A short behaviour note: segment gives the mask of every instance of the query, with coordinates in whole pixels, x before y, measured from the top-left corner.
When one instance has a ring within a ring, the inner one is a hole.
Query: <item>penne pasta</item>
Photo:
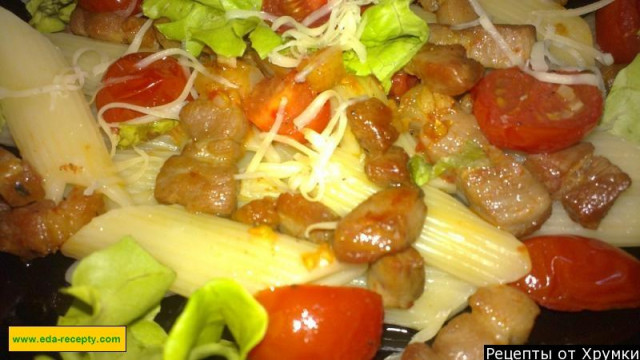
[[[78,185],[102,192],[111,200],[120,206],[132,204],[131,198],[122,185],[122,181],[117,174],[98,126],[74,74],[70,72],[71,68],[57,48],[44,36],[5,9],[0,9],[0,21],[3,25],[3,30],[0,34],[0,87],[3,93],[0,97],[0,105],[12,136],[22,156],[42,176],[47,198],[57,201],[61,200],[68,184]]]
[[[208,215],[191,213],[179,206],[152,205],[148,206],[133,206],[112,210],[96,218],[73,236],[64,244],[61,250],[65,255],[75,258],[82,258],[129,235],[156,259],[176,272],[177,276],[171,290],[186,297],[213,278],[233,278],[252,293],[267,287],[309,282],[332,283],[346,283],[365,272],[367,266],[340,263],[334,260],[330,252],[326,252],[318,245],[275,232],[268,228],[254,228],[231,220]]]

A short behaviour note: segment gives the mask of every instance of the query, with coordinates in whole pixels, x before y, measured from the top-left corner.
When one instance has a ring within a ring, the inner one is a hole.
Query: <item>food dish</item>
[[[534,341],[535,341],[535,340],[534,339]]]

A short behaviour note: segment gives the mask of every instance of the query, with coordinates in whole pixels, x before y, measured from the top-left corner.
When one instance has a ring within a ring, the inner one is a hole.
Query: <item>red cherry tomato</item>
[[[631,62],[640,51],[640,0],[616,0],[606,6],[596,11],[595,17],[596,33],[596,41],[604,51],[612,54],[616,63],[626,64]]]
[[[389,97],[394,99],[398,99],[416,85],[420,82],[418,78],[403,71],[399,71],[392,76],[391,81],[391,87],[389,93]]]
[[[550,309],[563,311],[599,310],[640,307],[640,261],[624,251],[599,240],[576,236],[540,236],[524,240],[532,262],[532,271],[527,275],[512,285],[528,293],[532,299],[542,306]]]
[[[303,20],[314,11],[318,9],[327,3],[327,0],[264,0],[262,4],[262,10],[271,14],[278,16],[290,16],[299,22]]]
[[[128,16],[132,14],[136,14],[141,12],[141,8],[142,0],[78,0],[78,6],[84,10],[96,13],[111,12],[121,12],[123,15]]]
[[[257,300],[265,307],[269,316],[268,328],[264,339],[250,352],[249,360],[289,360],[312,359],[357,360],[369,360],[374,357],[380,345],[383,326],[383,307],[381,298],[378,294],[365,289],[348,287],[335,287],[315,285],[295,285],[262,291],[256,295]]]
[[[283,122],[279,129],[279,134],[288,136],[300,142],[304,142],[304,136],[296,127],[293,121],[311,104],[317,94],[311,88],[307,82],[295,82],[295,72],[291,72],[283,77],[278,76],[264,79],[256,85],[244,103],[244,110],[248,119],[262,131],[269,131],[274,123],[281,104],[281,99],[286,98],[287,102],[284,111]],[[330,119],[330,104],[327,102],[316,116],[304,127],[320,132],[325,128]]]
[[[173,57],[168,57],[158,60],[143,68],[137,67],[137,63],[152,53],[131,53],[119,59],[108,68],[103,78],[103,86],[96,95],[96,105],[99,110],[107,104],[114,102],[121,102],[148,107],[152,107],[168,103],[176,99],[181,93],[186,85],[188,78],[187,74],[181,65]],[[127,109],[113,108],[104,112],[104,119],[108,122],[121,122],[141,116],[139,112]]]
[[[484,134],[492,144],[502,148],[524,151],[529,153],[557,151],[577,143],[591,130],[596,126],[603,109],[603,98],[597,87],[586,85],[560,85],[540,81],[516,68],[493,70],[472,89],[473,111]]]

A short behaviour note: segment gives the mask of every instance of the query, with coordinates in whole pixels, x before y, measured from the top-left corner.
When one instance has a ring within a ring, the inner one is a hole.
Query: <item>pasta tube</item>
[[[0,36],[0,105],[12,136],[22,156],[42,176],[47,198],[58,201],[62,198],[67,184],[80,185],[103,193],[118,205],[128,205],[133,202],[122,186],[122,181],[117,174],[98,126],[85,99],[76,75],[70,72],[70,67],[58,49],[43,35],[5,9],[0,8],[0,23],[4,24]]]
[[[171,290],[186,297],[213,278],[233,278],[252,292],[273,286],[312,282],[333,283],[328,277],[339,276],[341,282],[346,283],[365,272],[367,265],[351,265],[334,261],[330,252],[315,244],[274,232],[269,228],[253,228],[238,222],[209,215],[189,213],[181,206],[151,205],[147,206],[133,206],[112,210],[96,218],[68,240],[61,249],[64,255],[81,258],[109,245],[127,235],[131,236],[158,261],[174,270],[177,276]]]
[[[428,207],[427,216],[421,235],[414,245],[423,256],[427,264],[438,268],[474,285],[478,286],[515,281],[528,273],[531,265],[526,249],[519,240],[509,233],[498,229],[480,218],[452,196],[427,184],[424,188],[424,200]],[[366,178],[361,160],[338,149],[334,154],[326,172],[328,177],[322,202],[338,214],[343,216],[379,189]]]

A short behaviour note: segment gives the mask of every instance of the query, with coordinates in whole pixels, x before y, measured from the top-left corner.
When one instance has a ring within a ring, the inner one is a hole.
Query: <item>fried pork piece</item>
[[[380,100],[376,98],[371,98],[355,103],[347,108],[347,115],[350,127],[358,142],[367,154],[381,153],[387,150],[397,139],[399,135],[398,131],[392,124],[392,110]]]
[[[534,322],[540,311],[538,307],[525,293],[506,285],[496,285],[478,289],[476,293],[470,297],[469,302],[471,312],[458,315],[447,323],[437,335],[431,348],[423,343],[414,343],[403,353],[402,360],[441,359],[441,360],[452,359],[482,360],[484,345],[518,345],[526,342],[533,327]]]
[[[471,210],[489,222],[519,237],[530,234],[541,227],[551,214],[551,197],[546,189],[526,168],[512,157],[504,154],[500,149],[489,146],[484,149],[490,160],[490,166],[469,167],[461,169],[457,172],[457,185],[459,190],[468,202]]]
[[[367,277],[367,282],[369,289],[376,292],[382,296],[384,306],[388,308],[409,308],[413,305],[414,301],[420,297],[424,291],[425,281],[425,277],[424,260],[418,251],[412,247],[400,252],[384,256],[373,263],[370,268]]]
[[[180,113],[180,117],[181,123],[188,135],[195,140],[207,139],[214,140],[231,140],[242,143],[249,129],[249,122],[245,117],[241,108],[224,95],[218,95],[210,99],[200,98],[190,102],[183,107]]]
[[[4,148],[0,147],[0,174],[2,174],[0,180],[0,197],[9,207],[20,207],[44,199],[45,193],[41,183],[42,179],[31,167],[28,163],[20,159]]]
[[[162,167],[156,179],[154,195],[158,202],[166,204],[180,204],[190,211],[207,213],[222,216],[230,216],[236,209],[237,196],[239,189],[238,181],[233,177],[237,172],[236,166],[220,166],[216,164],[180,154],[170,157]]]
[[[408,166],[409,156],[403,149],[397,146],[391,146],[388,150],[383,153],[368,155],[365,160],[365,164],[364,171],[370,181],[382,188],[391,186],[410,185],[411,181]]]
[[[253,226],[265,225],[270,227],[276,229],[279,223],[279,217],[276,209],[277,199],[273,197],[263,197],[265,198],[253,200],[237,209],[231,216],[232,220],[244,223]]]
[[[180,155],[173,156],[164,163],[156,179],[154,195],[158,202],[168,204],[180,204],[190,211],[207,213],[222,216],[231,216],[236,209],[239,185],[234,176],[237,172],[236,162],[244,155],[244,149],[241,143],[248,132],[249,126],[243,112],[222,94],[210,99],[198,99],[187,104],[180,112],[180,119],[187,132],[192,139],[185,147]]]
[[[423,201],[423,192],[415,186],[400,186],[381,190],[368,198],[340,220],[336,229],[333,247],[337,258],[342,261],[356,263],[363,263],[372,262],[386,255],[405,250],[416,240],[422,230],[427,212],[427,208]]]
[[[41,200],[30,204],[26,206],[0,212],[0,251],[11,253],[26,259],[42,256],[55,252],[67,239],[96,216],[104,212],[104,199],[102,195],[96,193],[92,195],[84,196],[82,188],[75,188],[57,206],[52,200]]]
[[[144,18],[133,16],[126,17],[112,12],[102,13],[95,13],[84,10],[77,6],[72,13],[69,24],[69,29],[74,34],[114,43],[130,44],[146,21]],[[151,50],[158,49],[159,45],[156,38],[155,30],[151,29],[144,35],[141,48]]]
[[[326,206],[319,202],[315,202],[305,199],[301,194],[287,193],[283,193],[278,198],[276,204],[276,209],[279,220],[278,230],[289,235],[300,238],[306,238],[305,233],[309,226],[318,223],[339,221],[339,216]],[[334,237],[334,230],[314,230],[309,233],[309,240],[316,243],[327,243],[332,241]]]
[[[461,45],[456,44],[450,45],[436,45],[427,43],[410,61],[403,69],[408,73],[417,76],[421,81],[425,85],[435,92],[447,95],[454,96],[460,95],[470,90],[482,77],[484,73],[484,67],[477,61],[467,57],[465,48]]]
[[[480,26],[476,26],[469,28],[458,30],[453,30],[448,25],[433,24],[429,24],[430,31],[429,42],[433,44],[442,45],[450,45],[457,44],[461,45],[466,49],[466,53],[468,57],[481,63],[483,67],[492,68],[505,68],[513,66],[510,60],[504,53],[492,37]],[[497,29],[503,37],[515,55],[524,63],[530,56],[532,47],[536,40],[536,34],[535,27],[531,25],[496,25]]]
[[[631,185],[631,178],[618,167],[602,156],[593,155],[594,148],[592,144],[583,142],[566,149],[552,153],[529,155],[524,165],[543,182],[555,200],[560,200],[570,218],[584,227],[590,229],[596,229],[600,223],[621,193]]]
[[[476,120],[472,115],[460,111],[442,120],[445,129],[435,136],[429,125],[425,125],[420,136],[420,141],[428,158],[434,163],[444,157],[460,154],[470,143],[481,148],[487,156],[487,162],[482,164],[472,164],[457,169],[455,175],[458,190],[469,204],[470,209],[489,222],[517,236],[524,236],[538,229],[551,214],[551,198],[545,187],[521,164],[514,157],[506,155],[499,149],[490,145],[480,130]]]
[[[473,9],[468,0],[439,0],[440,4],[436,12],[437,19],[439,24],[445,24],[452,25],[470,22],[478,18],[477,14]]]

